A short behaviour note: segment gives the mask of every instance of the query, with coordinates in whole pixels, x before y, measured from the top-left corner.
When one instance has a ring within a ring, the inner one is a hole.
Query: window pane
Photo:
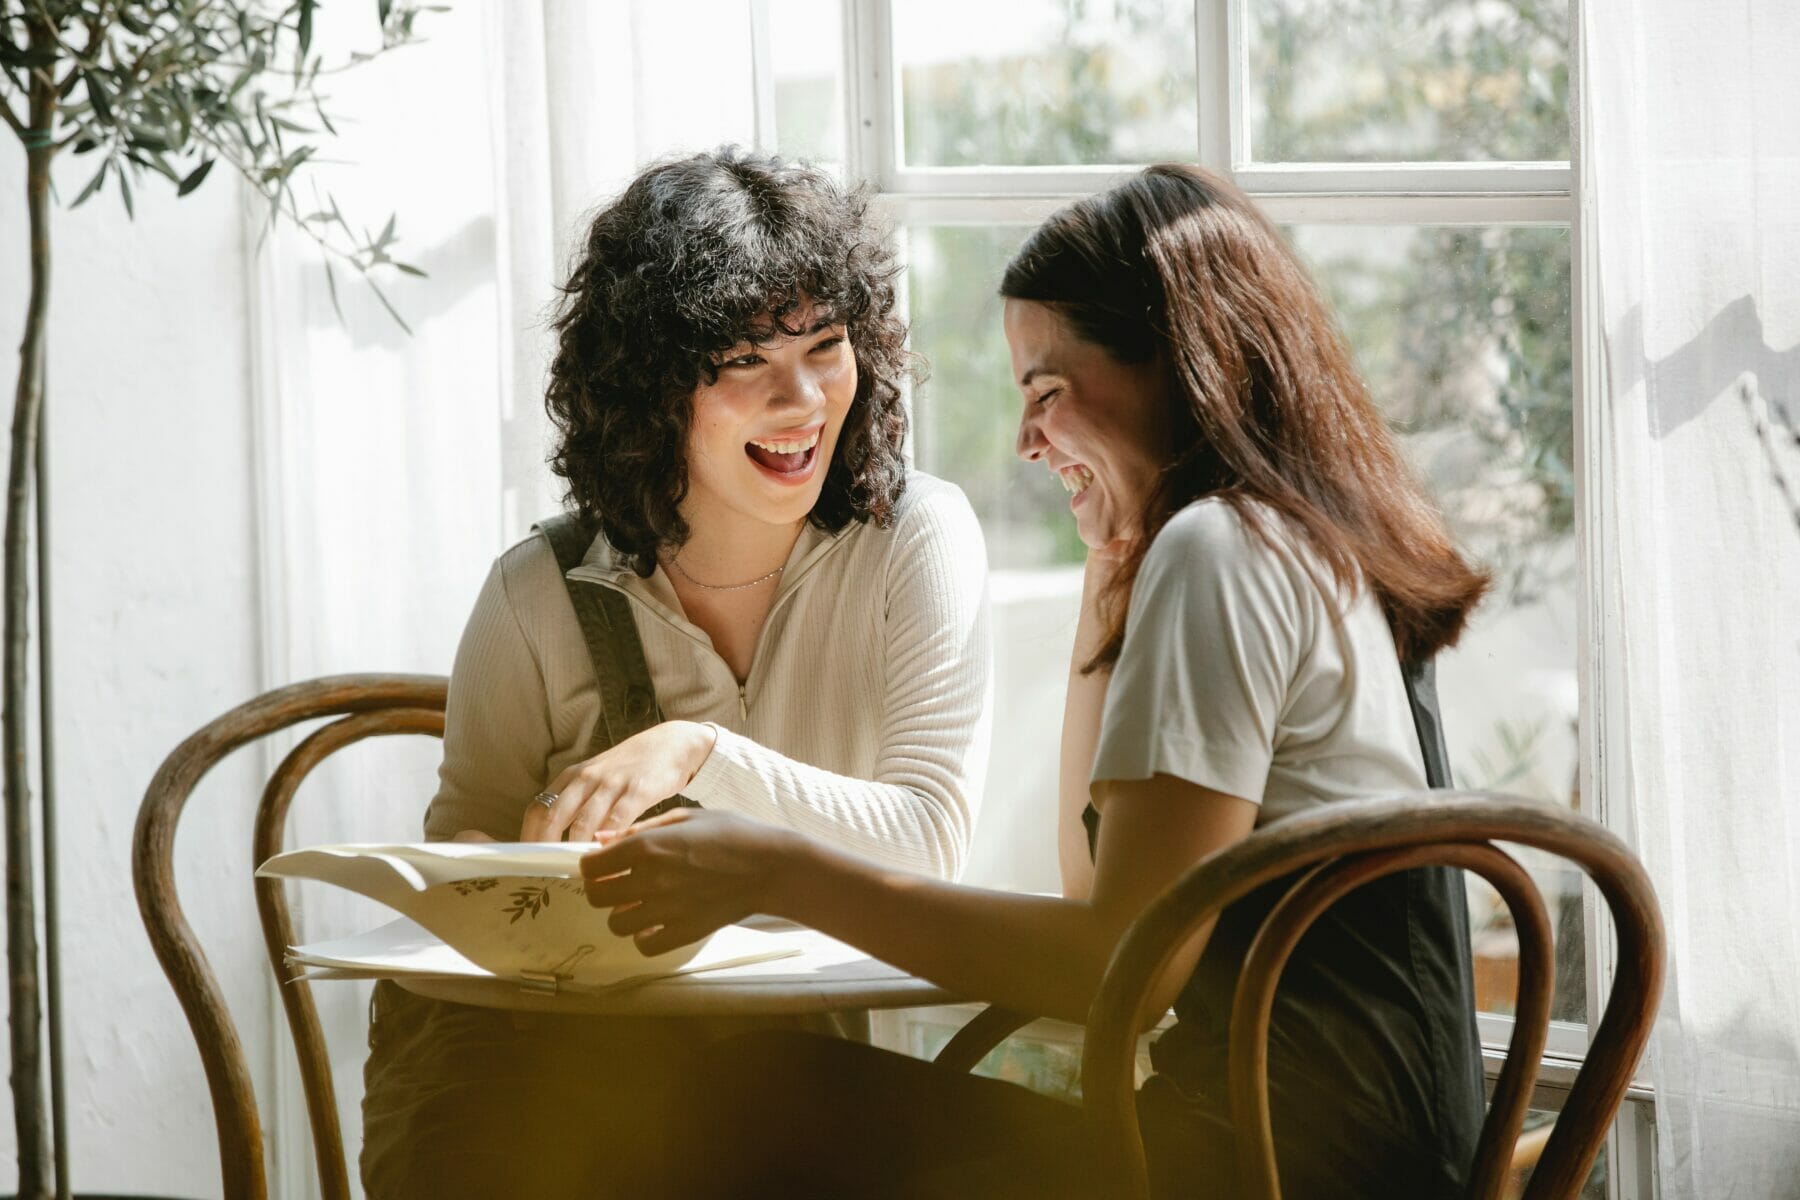
[[[1567,228],[1370,227],[1307,226],[1289,232],[1334,304],[1378,403],[1401,432],[1410,455],[1443,505],[1459,540],[1493,570],[1496,584],[1457,647],[1440,659],[1439,684],[1456,781],[1464,787],[1493,788],[1571,807],[1577,803],[1576,563],[1573,528],[1573,436],[1569,256]],[[1542,890],[1557,934],[1555,1019],[1586,1021],[1580,874],[1557,858],[1514,847]],[[1517,940],[1504,906],[1488,886],[1471,876],[1470,891],[1478,1002],[1485,1011],[1511,1013],[1517,981]]]
[[[1012,381],[997,289],[1004,266],[1029,230],[1027,226],[922,226],[908,230],[909,302],[913,347],[929,361],[929,376],[915,391],[915,458],[920,468],[955,482],[965,491],[984,526],[991,566],[1001,569],[1083,563],[1085,555],[1069,513],[1067,493],[1047,470],[1026,468],[1013,454],[1021,398]],[[1067,664],[1057,665],[1058,679]]]
[[[841,20],[841,7],[837,0],[765,0],[768,30],[767,51],[772,80],[778,151],[786,157],[808,160],[841,174],[844,155]]]
[[[1256,0],[1246,6],[1248,69],[1246,102],[1252,157],[1261,162],[1310,162],[1563,160],[1569,157],[1568,98],[1569,0],[1338,0]]]
[[[903,160],[907,165],[941,167],[1130,163],[1193,158],[1198,145],[1192,0],[1121,0],[1103,5],[1071,0],[1022,0],[1004,5],[972,4],[964,0],[908,0],[893,10],[894,48],[902,85]]]

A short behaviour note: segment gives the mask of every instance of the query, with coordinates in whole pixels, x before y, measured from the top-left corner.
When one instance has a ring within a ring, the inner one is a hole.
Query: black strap
[[[534,529],[546,539],[553,551],[593,666],[601,710],[585,757],[592,757],[663,720],[629,599],[619,590],[594,581],[573,579],[567,574],[583,561],[597,533],[572,515],[562,513],[535,524]],[[655,806],[645,816],[655,815],[677,806],[695,806],[692,801],[678,795]]]
[[[1449,758],[1444,736],[1435,680],[1435,658],[1416,663],[1401,663],[1402,673],[1408,701],[1423,759],[1428,786],[1433,789],[1445,789],[1453,787]]]

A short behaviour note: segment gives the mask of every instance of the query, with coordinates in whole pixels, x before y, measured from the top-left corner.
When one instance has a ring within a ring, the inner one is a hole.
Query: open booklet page
[[[352,971],[366,975],[490,975],[504,979],[556,981],[561,987],[592,989],[650,977],[780,957],[797,952],[790,939],[757,930],[727,929],[701,942],[653,958],[642,955],[631,940],[610,933],[603,913],[586,903],[578,866],[587,846],[549,843],[424,843],[323,846],[289,852],[267,860],[258,870],[259,876],[319,880],[359,892],[395,910],[412,924],[396,922],[366,935],[294,949],[293,962],[334,972]]]
[[[480,966],[410,919],[403,917],[360,935],[293,947],[287,957],[310,978],[370,978],[403,976],[448,979],[494,979],[497,974]],[[559,988],[578,991],[665,976],[717,970],[796,956],[803,951],[797,935],[734,926],[723,928],[700,944],[691,958],[673,969],[641,969],[637,974],[601,983],[590,980],[559,980]],[[647,967],[653,960],[640,957],[637,962]]]

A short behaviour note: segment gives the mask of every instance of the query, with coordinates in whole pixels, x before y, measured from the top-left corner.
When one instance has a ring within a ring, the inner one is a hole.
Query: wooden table
[[[815,931],[782,925],[783,936],[798,941],[803,949],[798,956],[657,979],[592,992],[531,990],[511,981],[482,979],[404,978],[395,981],[415,994],[472,1005],[530,1011],[636,1016],[737,1016],[824,1013],[844,1010],[898,1008],[953,1003],[960,997]]]

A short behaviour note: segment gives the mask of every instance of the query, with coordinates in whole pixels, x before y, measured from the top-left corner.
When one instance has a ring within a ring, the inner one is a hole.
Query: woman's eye
[[[760,355],[754,354],[747,354],[724,360],[717,364],[720,369],[743,368],[759,365],[763,361]]]
[[[1040,394],[1036,399],[1036,403],[1041,406],[1046,404],[1060,393],[1062,389],[1052,389]]]
[[[812,349],[816,352],[825,350],[834,349],[844,343],[845,339],[843,335],[839,335],[824,339],[815,345]]]

